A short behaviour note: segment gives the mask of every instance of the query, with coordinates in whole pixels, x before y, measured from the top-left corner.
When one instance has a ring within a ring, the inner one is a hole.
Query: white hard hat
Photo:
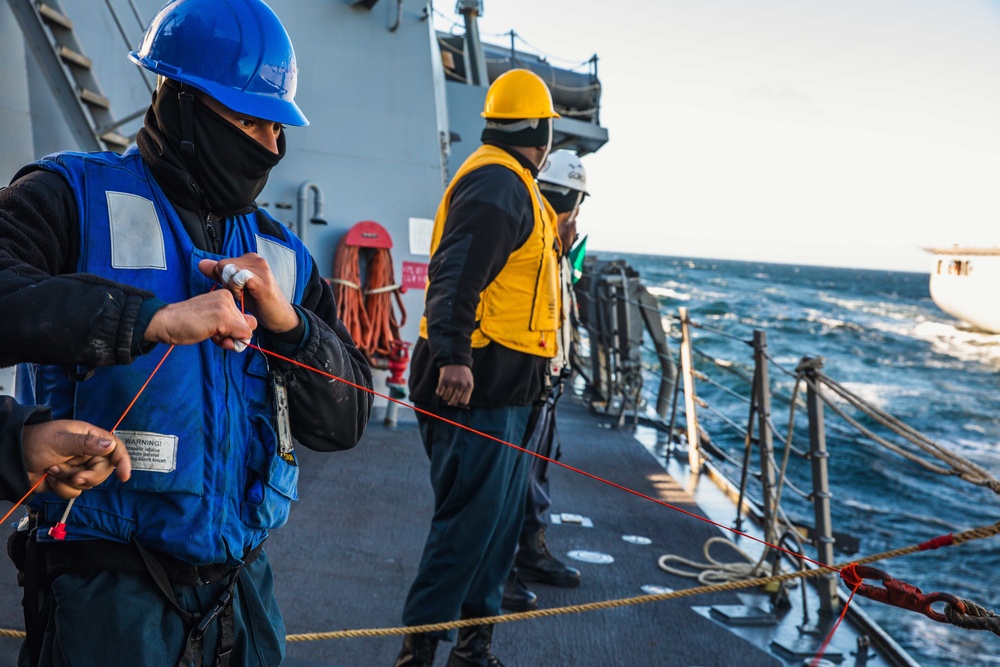
[[[579,157],[573,151],[563,149],[551,152],[538,174],[538,180],[540,184],[549,184],[589,195],[586,172]]]

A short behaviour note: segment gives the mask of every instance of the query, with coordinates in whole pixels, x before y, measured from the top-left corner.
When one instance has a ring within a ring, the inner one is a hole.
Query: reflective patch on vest
[[[131,459],[133,470],[164,473],[173,472],[176,468],[178,437],[174,435],[167,435],[148,432],[119,430],[115,433],[124,443]]]
[[[256,234],[257,248],[257,253],[264,258],[286,298],[292,303],[295,291],[297,270],[295,252],[287,247]]]
[[[107,192],[107,198],[111,244],[111,266],[117,269],[147,269],[166,270],[165,248],[162,229],[152,201],[135,195],[118,192]]]

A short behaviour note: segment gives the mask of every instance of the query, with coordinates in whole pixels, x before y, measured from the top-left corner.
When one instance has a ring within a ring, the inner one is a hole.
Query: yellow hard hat
[[[511,69],[498,77],[488,89],[482,114],[486,119],[515,119],[556,118],[561,117],[554,109],[550,91],[545,83],[539,76],[527,69]]]

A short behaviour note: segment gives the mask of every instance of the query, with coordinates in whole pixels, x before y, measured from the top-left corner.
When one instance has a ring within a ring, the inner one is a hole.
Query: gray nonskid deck
[[[428,463],[414,422],[404,421],[392,431],[373,421],[361,444],[352,451],[328,454],[299,450],[301,466],[300,497],[287,526],[275,532],[267,546],[277,581],[277,593],[289,634],[400,626],[401,607],[417,565],[429,523],[432,502]],[[692,606],[741,603],[736,594],[717,594],[497,625],[494,650],[507,667],[576,665],[686,667],[777,667],[783,663],[693,610]],[[553,524],[547,533],[550,550],[582,571],[584,583],[575,590],[532,584],[542,607],[548,608],[643,595],[644,584],[683,589],[692,582],[660,571],[656,558],[667,552],[698,560],[705,540],[720,533],[716,527],[555,465],[551,468],[553,512],[583,515],[594,525]],[[627,432],[610,429],[569,396],[561,403],[558,416],[564,463],[699,514],[691,498]],[[399,636],[288,643],[286,664],[292,667],[362,667],[391,665],[401,643]],[[21,628],[20,591],[14,583],[14,569],[5,558],[0,568],[0,599],[8,601],[0,610],[0,627]],[[606,565],[572,561],[565,555],[575,549],[612,555],[614,562]],[[15,664],[18,640],[0,638],[0,667]],[[622,540],[627,534],[649,538],[648,546]],[[445,665],[448,645],[442,643],[436,665]],[[486,440],[482,446],[503,446]]]
[[[275,535],[269,548],[289,633],[400,626],[402,604],[415,571],[429,524],[432,503],[428,462],[414,424],[403,424],[393,431],[373,423],[358,449],[328,456],[304,452],[299,502],[288,525]],[[713,526],[558,466],[551,466],[553,512],[583,515],[594,527],[567,524],[551,525],[547,542],[554,553],[584,572],[581,588],[566,590],[533,583],[542,607],[549,608],[643,595],[642,585],[685,588],[692,582],[663,573],[655,562],[666,551],[699,560],[705,540],[720,533]],[[692,605],[740,604],[736,595],[714,595],[497,625],[494,650],[508,667],[544,665],[595,665],[705,667],[768,666],[782,663],[691,610]],[[558,415],[564,463],[699,514],[690,497],[667,477],[660,465],[626,432],[606,428],[571,399],[562,402]],[[348,639],[288,644],[288,665],[391,666],[401,638]],[[576,549],[612,555],[614,563],[605,566],[571,560],[565,555]],[[626,534],[650,538],[650,545],[633,544],[622,539]],[[448,645],[442,643],[436,665],[445,664]],[[503,446],[486,440],[482,446]]]

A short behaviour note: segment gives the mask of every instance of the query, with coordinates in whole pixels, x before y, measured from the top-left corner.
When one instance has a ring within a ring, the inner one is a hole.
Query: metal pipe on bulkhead
[[[305,181],[298,187],[298,204],[295,233],[304,243],[307,229],[307,223],[326,225],[327,223],[324,217],[324,199],[322,191],[319,185],[312,181]],[[311,192],[313,196],[313,215],[307,218],[306,212]]]
[[[483,12],[482,0],[458,0],[455,10],[463,15],[466,31],[465,39],[467,68],[470,84],[476,86],[487,87],[489,83],[484,53],[478,29],[478,18]]]

